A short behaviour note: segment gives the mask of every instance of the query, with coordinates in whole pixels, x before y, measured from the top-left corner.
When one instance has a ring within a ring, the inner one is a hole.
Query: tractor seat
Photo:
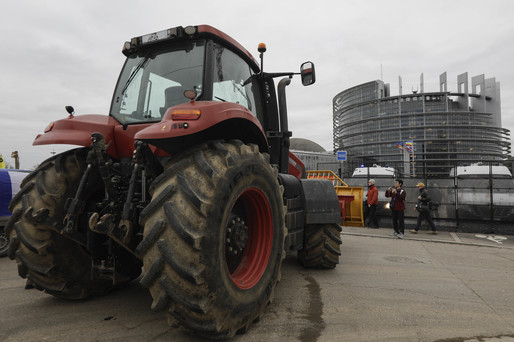
[[[164,116],[168,108],[169,108],[176,105],[187,102],[188,100],[184,95],[185,88],[181,86],[173,86],[175,87],[170,87],[166,89],[165,88],[164,94],[165,92],[165,105],[164,107],[160,107],[160,112],[161,116]]]

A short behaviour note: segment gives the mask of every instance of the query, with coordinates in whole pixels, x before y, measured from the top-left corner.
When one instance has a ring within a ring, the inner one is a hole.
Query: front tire
[[[252,322],[260,317],[266,306],[272,299],[275,285],[279,278],[281,262],[284,257],[284,208],[282,200],[282,189],[277,180],[277,172],[269,163],[269,157],[259,152],[256,145],[246,145],[239,141],[226,142],[212,142],[192,149],[175,158],[150,189],[152,201],[141,214],[141,220],[144,225],[144,237],[137,250],[143,260],[144,268],[141,283],[149,288],[153,299],[152,310],[167,310],[170,322],[181,324],[203,337],[214,339],[232,338],[237,332],[244,332]]]
[[[340,226],[336,224],[321,224],[319,225],[305,225],[304,245],[302,249],[298,251],[298,260],[305,268],[313,268],[330,269],[335,268],[339,261],[339,256],[341,255],[340,248],[341,243],[340,234],[342,230]]]

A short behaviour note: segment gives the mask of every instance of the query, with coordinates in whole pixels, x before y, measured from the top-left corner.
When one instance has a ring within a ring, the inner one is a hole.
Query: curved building
[[[326,151],[322,146],[311,140],[302,138],[290,138],[290,149],[300,151],[319,152],[321,153]]]
[[[467,73],[457,76],[457,92],[447,91],[446,72],[440,76],[440,92],[424,92],[423,74],[420,79],[420,90],[407,95],[402,95],[402,81],[399,77],[399,96],[389,96],[389,85],[378,80],[362,84],[343,91],[333,98],[333,129],[334,151],[347,151],[349,166],[377,164],[396,168],[403,176],[424,177],[447,176],[451,168],[460,165],[467,165],[481,161],[504,161],[510,156],[510,130],[501,128],[500,85],[494,78],[487,79],[482,75],[471,77],[471,91],[469,91]]]

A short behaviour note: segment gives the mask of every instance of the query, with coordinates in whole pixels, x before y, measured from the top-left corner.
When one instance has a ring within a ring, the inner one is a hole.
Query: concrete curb
[[[462,245],[480,247],[485,247],[501,249],[509,249],[514,250],[514,247],[499,245],[485,244],[468,242],[464,242],[459,238],[460,241],[456,241],[436,239],[416,238],[407,236],[402,239],[404,240],[419,241],[426,242],[443,243],[447,244]],[[340,233],[343,235],[354,236],[373,237],[380,238],[393,239],[391,236],[387,235],[372,234],[366,233],[344,232],[344,231]],[[344,240],[343,243],[344,245]]]

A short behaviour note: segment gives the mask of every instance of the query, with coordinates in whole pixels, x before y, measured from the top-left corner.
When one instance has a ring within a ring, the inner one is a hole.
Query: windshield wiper
[[[122,90],[121,95],[123,95],[127,89],[130,84],[133,80],[137,74],[146,64],[149,60],[150,59],[148,56],[141,60],[136,67],[132,72],[126,82]]]
[[[236,90],[246,99],[248,106],[248,108],[251,112],[252,110],[252,104],[248,95],[244,92],[242,90],[240,87],[243,86],[244,88],[246,81],[241,85],[236,82],[233,80],[231,80],[232,83],[235,90]]]

